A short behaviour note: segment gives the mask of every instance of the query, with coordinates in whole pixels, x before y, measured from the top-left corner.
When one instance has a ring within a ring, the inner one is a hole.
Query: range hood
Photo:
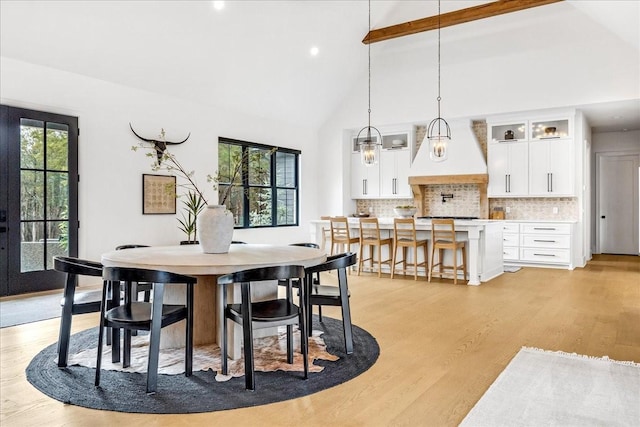
[[[434,162],[429,159],[429,145],[426,136],[423,141],[409,170],[409,183],[412,188],[415,203],[420,214],[424,214],[423,200],[424,201],[425,186],[437,184],[477,184],[480,192],[480,218],[488,218],[488,207],[487,188],[488,178],[486,161],[476,137],[471,128],[471,120],[465,119],[449,121],[452,138],[448,145],[448,160],[441,162]]]

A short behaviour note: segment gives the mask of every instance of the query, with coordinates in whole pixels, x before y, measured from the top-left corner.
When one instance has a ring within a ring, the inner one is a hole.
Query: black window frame
[[[249,185],[248,179],[249,175],[248,170],[249,166],[249,162],[248,158],[244,158],[242,167],[243,171],[242,178],[243,210],[243,223],[234,225],[234,229],[249,229],[299,226],[300,212],[300,159],[301,151],[284,147],[275,146],[241,140],[225,137],[218,137],[218,154],[220,154],[220,144],[241,146],[243,151],[251,148],[255,148],[272,151],[270,158],[270,183],[269,187],[253,185]],[[252,188],[271,188],[271,224],[263,225],[250,225],[249,204],[249,190]],[[276,156],[278,152],[295,155],[294,182],[293,187],[287,186],[278,186],[276,176]],[[278,204],[277,196],[278,190],[295,190],[295,219],[294,223],[282,224],[277,223],[278,218],[277,214]],[[218,171],[220,168],[220,164],[218,164]]]

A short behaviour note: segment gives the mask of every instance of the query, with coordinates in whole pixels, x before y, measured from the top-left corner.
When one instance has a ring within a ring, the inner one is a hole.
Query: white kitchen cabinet
[[[394,149],[384,149],[381,151],[380,166],[380,197],[385,198],[412,198],[412,192],[408,181],[411,158],[410,150],[407,148],[398,148]]]
[[[529,196],[575,196],[574,175],[574,168],[573,139],[543,139],[535,140],[529,142]]]
[[[517,261],[519,258],[519,245],[520,241],[519,224],[509,223],[503,223],[503,260],[507,262],[510,261]]]
[[[551,264],[560,264],[567,265],[571,268],[571,228],[571,224],[543,223],[525,223],[520,225],[520,260],[524,262]]]
[[[528,168],[529,164],[528,155],[528,142],[490,142],[488,145],[488,171],[489,179],[487,192],[489,197],[519,197],[528,195]]]
[[[380,195],[380,167],[379,163],[374,165],[366,166],[362,164],[359,151],[351,154],[351,195],[352,199],[359,199],[378,198]]]

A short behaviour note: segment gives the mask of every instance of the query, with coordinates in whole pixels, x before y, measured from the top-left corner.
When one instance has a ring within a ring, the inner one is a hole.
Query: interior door
[[[615,254],[627,254],[634,255],[639,253],[638,238],[638,155],[620,155],[606,153],[598,155],[597,172],[597,220],[599,247],[600,253]]]
[[[78,126],[76,117],[55,114],[1,105],[0,110],[0,214],[0,295],[11,295],[63,287],[63,275],[53,270],[53,255],[78,255],[78,239],[77,188],[78,184],[77,163]]]

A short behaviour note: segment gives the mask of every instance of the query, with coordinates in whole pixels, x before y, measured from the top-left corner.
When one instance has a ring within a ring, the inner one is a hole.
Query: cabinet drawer
[[[519,234],[503,234],[503,246],[513,247],[513,246],[517,247],[519,244]]]
[[[549,263],[568,264],[570,261],[570,249],[532,248],[522,248],[520,251],[520,261],[527,261]]]
[[[571,224],[521,224],[520,232],[530,234],[538,233],[545,234],[570,234],[571,228]]]
[[[508,223],[504,223],[506,224],[503,224],[503,233],[519,233],[519,224]]]
[[[530,234],[521,235],[521,246],[525,247],[542,248],[555,248],[570,249],[570,235],[538,234],[530,235]]]
[[[518,260],[519,258],[519,252],[518,247],[503,247],[503,260]]]

